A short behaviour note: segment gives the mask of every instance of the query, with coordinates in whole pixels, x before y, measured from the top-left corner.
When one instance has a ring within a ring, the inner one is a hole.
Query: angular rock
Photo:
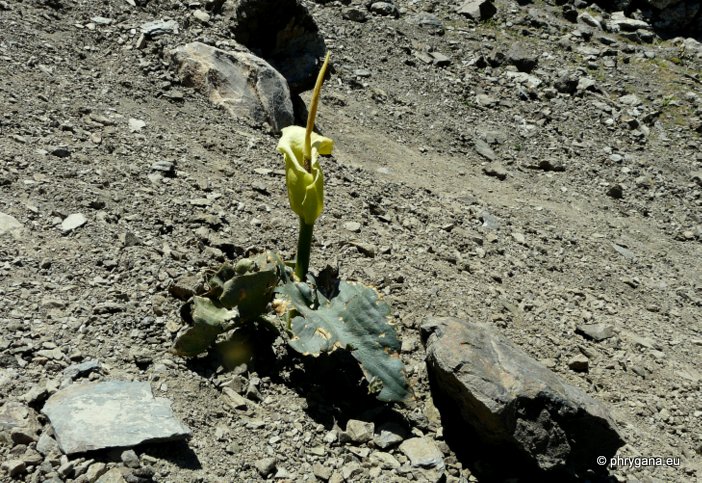
[[[342,18],[352,21],[362,23],[368,20],[366,12],[360,8],[356,7],[350,7],[343,10]]]
[[[489,327],[454,318],[428,318],[422,326],[422,334],[427,346],[427,365],[435,401],[442,412],[442,420],[453,421],[482,447],[495,448],[504,459],[511,453],[518,461],[525,461],[529,471],[554,472],[563,471],[578,474],[590,469],[597,471],[596,456],[612,457],[623,442],[607,409],[580,389],[565,383],[555,374],[537,362],[523,351],[493,332]]]
[[[375,435],[373,440],[376,446],[382,449],[386,449],[399,444],[405,439],[408,432],[404,427],[396,423],[388,422],[381,426],[377,435]]]
[[[67,234],[84,225],[87,221],[84,215],[80,213],[74,213],[65,218],[61,224],[62,233]]]
[[[235,40],[272,65],[288,82],[290,91],[297,93],[310,89],[314,86],[320,65],[319,61],[326,52],[325,42],[312,16],[300,0],[239,0],[236,9],[236,21],[230,28]]]
[[[507,170],[501,164],[497,163],[491,163],[483,168],[483,172],[487,175],[498,179],[502,181],[507,178],[508,174]]]
[[[45,456],[52,454],[60,454],[60,449],[57,443],[48,433],[44,432],[40,436],[36,446],[36,450],[41,454]]]
[[[382,1],[371,3],[369,10],[374,13],[384,16],[391,16],[395,18],[399,18],[399,11],[397,7],[391,2]]]
[[[538,57],[528,52],[520,46],[515,45],[507,52],[506,57],[507,62],[513,65],[521,72],[529,73],[532,72],[538,63]]]
[[[624,12],[614,12],[611,16],[611,21],[617,25],[621,30],[626,31],[635,31],[639,29],[649,29],[650,25],[644,21],[631,18],[625,16]]]
[[[0,237],[6,235],[10,235],[15,238],[19,238],[19,236],[24,226],[15,218],[9,215],[0,212]]]
[[[141,382],[110,381],[106,382],[71,385],[50,397],[41,411],[48,416],[53,427],[61,450],[66,454],[70,454],[105,448],[134,446],[142,443],[180,440],[189,437],[191,433],[187,427],[175,418],[170,406],[170,401],[164,398],[154,398],[149,383]]]
[[[27,471],[26,463],[20,459],[10,459],[2,463],[1,468],[12,478],[18,477],[23,474]]]
[[[141,31],[146,37],[152,38],[166,34],[178,34],[179,30],[179,24],[174,20],[158,20],[145,23],[140,26]]]
[[[446,32],[444,26],[440,19],[435,15],[425,12],[421,12],[407,19],[409,22],[418,26],[432,35],[442,35]]]
[[[185,85],[192,86],[207,96],[213,104],[224,107],[232,116],[247,118],[257,123],[267,122],[276,132],[294,123],[293,105],[286,79],[265,61],[249,53],[233,51],[226,51],[198,42],[194,42],[174,49],[171,53],[178,74]]]
[[[96,483],[126,483],[127,481],[124,476],[120,468],[113,468],[101,475],[96,481]]]
[[[582,354],[578,354],[569,360],[568,367],[575,372],[579,372],[586,373],[589,371],[589,361],[588,357]]]
[[[346,431],[352,442],[359,444],[365,443],[369,441],[373,438],[374,430],[374,423],[357,420],[352,419],[347,422]]]
[[[604,323],[598,323],[594,324],[585,324],[577,326],[575,332],[587,338],[598,342],[614,336],[614,330],[612,326]]]
[[[476,21],[482,21],[487,20],[493,16],[498,11],[491,0],[467,0],[457,8],[457,13],[463,15]]]
[[[261,476],[265,477],[272,473],[276,468],[277,461],[275,457],[268,457],[260,459],[254,462],[254,465],[258,471]]]
[[[489,145],[481,139],[477,138],[474,141],[474,145],[476,152],[482,156],[489,161],[494,161],[498,158],[495,153]]]
[[[100,362],[96,360],[88,360],[81,363],[71,365],[65,368],[63,372],[64,377],[70,378],[72,380],[85,376],[95,371],[100,370],[101,366]]]
[[[36,412],[29,407],[21,403],[14,401],[7,401],[0,409],[0,442],[11,443],[15,442],[19,435],[30,435],[34,441],[41,427],[37,418]]]
[[[430,468],[436,468],[443,469],[444,466],[443,455],[431,438],[422,437],[424,438],[415,437],[407,440],[402,443],[399,448],[409,459],[410,463],[413,467]]]

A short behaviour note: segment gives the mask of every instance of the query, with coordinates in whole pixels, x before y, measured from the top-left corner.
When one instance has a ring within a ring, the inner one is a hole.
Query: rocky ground
[[[221,261],[268,248],[294,256],[298,220],[289,210],[276,134],[268,127],[233,117],[178,81],[167,52],[192,40],[228,46],[233,9],[226,1],[220,14],[207,13],[205,2],[172,0],[0,0],[0,213],[0,291],[0,404],[40,409],[48,396],[72,380],[62,370],[76,362],[100,361],[87,379],[150,381],[156,396],[170,398],[175,413],[193,432],[188,443],[140,446],[135,452],[99,452],[69,458],[56,453],[47,419],[40,415],[31,430],[0,445],[4,479],[24,481],[95,481],[110,467],[115,481],[261,481],[439,481],[440,465],[415,466],[412,451],[441,452],[447,481],[481,481],[481,465],[463,459],[445,442],[440,417],[430,395],[419,327],[428,316],[453,316],[489,324],[563,378],[609,407],[626,443],[619,455],[680,457],[680,466],[613,469],[611,477],[624,481],[695,481],[702,478],[702,73],[702,46],[691,38],[661,37],[636,10],[619,17],[588,2],[495,2],[497,14],[477,22],[443,2],[401,0],[369,9],[365,3],[305,2],[332,52],[334,70],[324,89],[317,125],[336,142],[334,157],[323,159],[327,187],[326,209],[316,226],[312,268],[339,263],[342,277],[374,284],[391,304],[402,340],[402,358],[417,399],[391,408],[328,396],[332,375],[305,376],[300,369],[224,372],[206,359],[188,362],[168,353],[181,322],[171,286],[197,287]],[[175,19],[179,30],[151,39],[139,38],[144,22]]]

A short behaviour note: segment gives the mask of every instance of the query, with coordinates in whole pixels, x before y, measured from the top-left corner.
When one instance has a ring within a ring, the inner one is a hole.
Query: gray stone
[[[205,11],[200,9],[196,9],[192,14],[193,17],[200,22],[206,24],[211,20],[211,16]]]
[[[349,482],[354,480],[354,478],[361,475],[363,471],[363,469],[359,463],[355,461],[351,461],[351,462],[344,464],[341,469],[341,474],[344,480]]]
[[[427,365],[436,403],[446,420],[454,420],[477,439],[476,443],[482,447],[493,447],[506,459],[510,453],[527,458],[542,471],[566,469],[576,473],[597,467],[595,462],[597,456],[612,457],[623,442],[607,409],[580,389],[565,383],[555,374],[540,364],[523,351],[502,338],[487,326],[453,318],[430,318],[422,325],[422,335],[427,344]]]
[[[484,173],[489,176],[498,178],[500,180],[504,180],[507,178],[508,174],[507,170],[501,164],[497,163],[491,163],[483,168]]]
[[[352,232],[357,233],[361,231],[361,225],[360,223],[351,221],[352,222],[348,222],[344,223],[344,228],[349,231]]]
[[[445,31],[444,25],[438,17],[428,12],[419,12],[419,13],[408,18],[408,21],[413,24],[418,26],[432,35],[443,35]]]
[[[371,3],[369,10],[374,13],[384,16],[391,16],[397,18],[399,17],[399,12],[396,6],[391,2],[380,1]]]
[[[590,13],[586,12],[582,12],[577,19],[592,27],[596,28],[600,30],[602,29],[602,19],[594,17]]]
[[[154,398],[149,383],[137,382],[110,381],[106,382],[82,384],[74,384],[56,393],[48,400],[41,411],[48,416],[54,429],[59,446],[65,454],[70,454],[111,447],[131,447],[142,443],[170,441],[184,439],[190,436],[190,430],[183,424],[175,419],[168,400],[164,398]]]
[[[139,119],[131,118],[128,121],[128,127],[130,132],[133,133],[137,133],[141,131],[146,125],[145,121]]]
[[[397,423],[390,422],[384,424],[380,427],[377,435],[375,435],[373,441],[375,445],[382,449],[386,449],[397,445],[403,441],[407,434],[406,429]]]
[[[584,324],[576,327],[576,333],[580,334],[587,338],[598,342],[610,338],[614,336],[614,330],[612,326],[604,323],[598,323],[594,324]]]
[[[350,7],[345,9],[342,13],[342,18],[352,21],[362,23],[368,21],[367,15],[365,11],[357,7]]]
[[[229,28],[235,40],[266,61],[286,79],[291,93],[299,93],[313,88],[320,66],[319,60],[325,55],[327,49],[322,35],[312,16],[300,0],[239,0],[236,4],[235,21]]]
[[[347,433],[351,441],[358,444],[366,443],[373,438],[374,430],[374,423],[351,419],[347,423],[345,432]]]
[[[277,462],[275,457],[267,457],[258,460],[254,462],[254,465],[261,476],[265,477],[269,475],[275,471]]]
[[[224,107],[231,115],[252,120],[256,123],[267,123],[276,131],[293,124],[294,120],[293,106],[288,85],[284,77],[269,64],[258,57],[246,52],[226,51],[198,42],[194,42],[177,48],[170,52],[179,76],[184,84],[194,87],[207,96],[213,104]]]
[[[179,30],[179,24],[174,20],[157,20],[142,24],[140,28],[144,35],[150,38],[156,37],[165,34],[178,34]]]
[[[41,428],[35,411],[29,407],[21,403],[14,401],[9,401],[0,408],[0,442],[11,443],[17,443],[17,439],[26,436],[31,436],[32,440],[36,441],[36,435]]]
[[[138,456],[134,450],[126,450],[121,453],[120,458],[124,465],[130,468],[140,468],[141,464]]]
[[[332,474],[332,469],[318,462],[315,462],[312,467],[313,473],[317,478],[323,481],[329,480]]]
[[[52,454],[60,454],[60,449],[55,439],[51,437],[48,433],[44,432],[40,436],[36,446],[36,450],[41,454],[45,456]]]
[[[486,159],[490,161],[495,161],[497,157],[495,153],[486,142],[481,139],[477,138],[474,141],[474,145],[476,152],[482,156]]]
[[[639,98],[639,97],[634,94],[628,94],[620,97],[619,100],[620,103],[626,106],[636,107],[642,104],[642,102]]]
[[[482,21],[487,20],[493,16],[494,16],[497,10],[491,0],[467,0],[457,8],[457,13],[463,15],[476,21]]]
[[[113,468],[101,475],[96,481],[96,483],[127,483],[127,481],[124,477],[122,471],[118,468]]]
[[[229,387],[222,388],[222,392],[226,397],[227,402],[232,408],[237,409],[246,409],[249,403],[248,400]]]
[[[620,254],[626,258],[631,260],[632,259],[636,258],[636,256],[633,251],[632,251],[625,247],[618,244],[612,243],[611,244],[611,245],[614,249],[616,251]]]
[[[500,222],[498,218],[490,213],[484,209],[479,215],[482,222],[482,227],[493,230],[497,230],[500,226]]]
[[[99,478],[107,472],[107,467],[105,463],[101,462],[95,462],[89,466],[85,474],[85,476],[89,483],[94,483]]]
[[[526,51],[525,49],[518,45],[513,45],[506,55],[507,62],[515,66],[519,71],[528,73],[532,72],[538,63],[538,57]]]
[[[614,12],[611,16],[611,21],[617,25],[621,30],[626,31],[635,31],[639,29],[650,29],[650,25],[644,21],[631,18],[625,16],[624,12]]]
[[[27,469],[26,464],[23,460],[19,459],[10,459],[2,463],[2,469],[6,471],[11,478],[14,478],[26,473]]]
[[[451,59],[445,55],[439,52],[431,52],[431,54],[430,54],[433,59],[433,64],[437,66],[438,67],[446,67],[450,65],[451,63]]]
[[[5,235],[10,235],[15,238],[19,238],[20,235],[23,228],[23,225],[15,218],[9,215],[0,212],[0,237],[3,237]]]
[[[443,469],[444,466],[443,455],[432,439],[425,437],[416,437],[404,441],[399,448],[409,459],[410,463],[413,467],[428,468],[434,468]]]
[[[83,214],[79,213],[75,213],[70,215],[63,220],[61,224],[61,229],[64,234],[69,233],[82,226],[88,221]]]
[[[393,470],[399,468],[401,465],[394,456],[389,453],[385,452],[380,452],[376,451],[370,455],[370,461],[383,469],[388,470]]]

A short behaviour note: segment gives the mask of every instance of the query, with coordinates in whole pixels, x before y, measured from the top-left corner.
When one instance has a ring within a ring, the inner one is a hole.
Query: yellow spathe
[[[276,148],[285,158],[286,181],[291,209],[308,225],[312,225],[321,214],[323,210],[324,197],[323,174],[318,160],[319,154],[328,155],[332,153],[333,147],[333,140],[312,132],[311,134],[310,173],[304,168],[304,149],[306,128],[298,126],[290,126],[282,129],[282,135]]]

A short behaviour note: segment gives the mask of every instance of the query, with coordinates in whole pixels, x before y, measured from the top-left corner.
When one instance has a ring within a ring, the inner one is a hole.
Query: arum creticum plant
[[[300,226],[295,267],[295,276],[303,282],[308,271],[314,223],[323,211],[324,199],[324,182],[323,175],[318,159],[320,155],[330,155],[333,149],[333,140],[313,132],[313,130],[321,89],[327,69],[330,55],[328,52],[317,78],[311,101],[306,128],[291,126],[284,128],[276,149],[284,156],[285,161],[286,181],[290,205],[293,211],[299,216]]]

